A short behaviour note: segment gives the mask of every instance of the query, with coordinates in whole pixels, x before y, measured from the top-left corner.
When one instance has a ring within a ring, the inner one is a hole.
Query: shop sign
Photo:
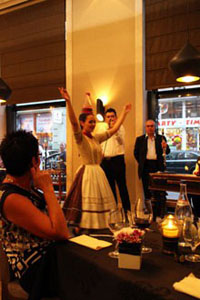
[[[19,128],[16,129],[22,129],[28,131],[33,131],[33,116],[32,114],[28,114],[26,115],[21,115],[19,118],[19,125],[18,123]]]
[[[38,114],[36,120],[36,132],[39,133],[49,133],[51,132],[52,124],[52,117],[51,113],[41,113],[43,114]]]
[[[180,127],[199,127],[200,125],[200,118],[187,118],[183,119],[184,118],[180,119],[168,119],[160,120],[158,121],[158,125],[160,128],[165,127],[175,128]]]
[[[53,117],[53,122],[58,124],[62,124],[62,111],[57,109],[54,109],[52,113]]]

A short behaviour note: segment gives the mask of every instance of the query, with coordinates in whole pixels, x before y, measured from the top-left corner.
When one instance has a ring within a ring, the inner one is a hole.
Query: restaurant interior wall
[[[1,69],[1,76],[8,84],[12,90],[12,94],[6,104],[1,109],[4,113],[4,118],[0,121],[5,126],[1,126],[1,132],[0,137],[2,138],[5,133],[15,129],[16,113],[13,109],[12,105],[22,103],[60,99],[60,94],[57,87],[65,85],[65,0],[40,0],[38,1],[28,1],[31,6],[25,5],[16,5],[6,9],[0,6],[0,47]],[[65,129],[65,138],[66,141],[66,127]],[[18,4],[19,0],[14,2]]]
[[[19,9],[4,14],[0,14],[0,44],[1,66],[1,77],[5,80],[12,90],[12,94],[8,102],[8,104],[59,99],[60,97],[57,87],[65,84],[65,0],[50,0],[41,2],[35,1],[35,5]]]
[[[146,77],[146,90],[155,90],[161,88],[180,86],[187,85],[184,83],[179,83],[176,81],[174,76],[168,65],[173,56],[183,47],[186,42],[189,34],[189,41],[194,47],[200,51],[200,0],[145,0],[145,36],[146,46],[145,55],[146,71],[145,69]],[[187,10],[187,4],[189,7],[189,14]],[[195,83],[198,84],[199,80]]]
[[[143,95],[144,91],[143,56],[143,1],[139,0],[135,1],[128,0],[114,1],[101,0],[97,1],[87,0],[70,0],[66,2],[67,18],[67,49],[66,53],[67,75],[67,83],[68,89],[71,95],[76,114],[80,113],[83,102],[85,98],[85,92],[90,92],[93,100],[94,110],[96,106],[96,99],[106,96],[108,101],[106,107],[115,107],[119,115],[124,104],[128,102],[132,103],[132,110],[125,121],[124,125],[126,132],[125,149],[127,183],[131,201],[134,202],[136,198],[141,192],[141,188],[137,173],[137,165],[133,155],[133,149],[136,135],[142,134],[144,121],[144,99]],[[70,161],[67,179],[71,182],[78,167],[81,163],[74,140],[72,133],[68,131],[67,143],[71,145],[68,152],[68,162]]]
[[[5,110],[6,106],[0,106],[0,141],[1,141],[6,133],[6,114]]]
[[[36,0],[38,1],[32,0],[1,0],[0,3],[0,14],[4,14],[12,11],[36,4],[36,2],[38,3],[44,1],[48,1],[46,0]]]

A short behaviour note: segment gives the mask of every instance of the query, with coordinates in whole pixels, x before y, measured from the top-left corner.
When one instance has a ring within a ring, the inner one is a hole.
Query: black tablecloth
[[[59,281],[63,290],[64,299],[75,300],[105,300],[109,299],[122,300],[130,299],[135,300],[189,300],[196,299],[186,294],[180,293],[175,291],[172,286],[174,282],[179,281],[192,272],[200,278],[200,263],[191,263],[186,261],[182,264],[175,262],[174,257],[163,254],[162,249],[161,235],[156,231],[147,233],[146,240],[147,244],[153,248],[153,252],[149,254],[144,254],[142,258],[142,263],[141,270],[135,270],[119,269],[117,259],[109,258],[108,252],[112,250],[112,247],[107,248],[97,251],[75,244],[70,241],[59,245],[57,249],[58,271]]]

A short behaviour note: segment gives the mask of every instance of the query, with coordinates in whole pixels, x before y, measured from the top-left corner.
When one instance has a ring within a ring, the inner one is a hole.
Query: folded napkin
[[[80,244],[80,245],[88,247],[95,250],[99,250],[103,248],[108,247],[112,245],[112,243],[105,241],[94,238],[83,234],[79,236],[71,238],[70,241],[74,242],[75,243]]]
[[[200,299],[200,279],[196,278],[193,273],[191,273],[186,277],[184,278],[180,281],[173,284],[174,289],[180,292],[182,292],[190,295],[199,299]]]

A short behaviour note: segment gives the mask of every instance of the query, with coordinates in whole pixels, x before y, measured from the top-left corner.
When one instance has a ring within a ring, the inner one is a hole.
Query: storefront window
[[[40,169],[61,169],[66,172],[66,107],[58,106],[54,107],[49,105],[49,107],[45,108],[38,108],[38,104],[35,110],[33,105],[30,109],[24,105],[22,109],[16,109],[16,129],[22,129],[33,132],[34,135],[38,138],[40,151],[41,162]]]
[[[57,100],[50,103],[45,102],[41,104],[35,103],[30,104],[16,105],[16,129],[23,129],[27,131],[31,131],[37,138],[39,142],[40,164],[40,169],[50,169],[51,176],[55,191],[58,196],[59,201],[63,200],[66,194],[66,110],[65,101],[62,100],[60,101]]]
[[[162,115],[162,119],[177,118],[181,118],[182,116],[182,107],[181,102],[174,102],[168,101],[170,102],[161,102],[159,106],[160,110],[160,114]]]
[[[200,116],[200,104],[198,100],[197,101],[193,101],[189,100],[190,101],[186,101],[186,118],[192,118]]]
[[[168,156],[167,166],[169,166],[171,162],[172,157],[176,157],[176,159],[173,159],[173,166],[172,170],[178,173],[192,173],[198,156],[200,156],[200,95],[193,95],[188,93],[188,95],[181,95],[173,97],[173,93],[171,97],[166,97],[162,95],[158,100],[159,109],[158,122],[158,132],[165,135],[168,143],[173,154]],[[178,169],[179,160],[181,161],[182,167]]]

